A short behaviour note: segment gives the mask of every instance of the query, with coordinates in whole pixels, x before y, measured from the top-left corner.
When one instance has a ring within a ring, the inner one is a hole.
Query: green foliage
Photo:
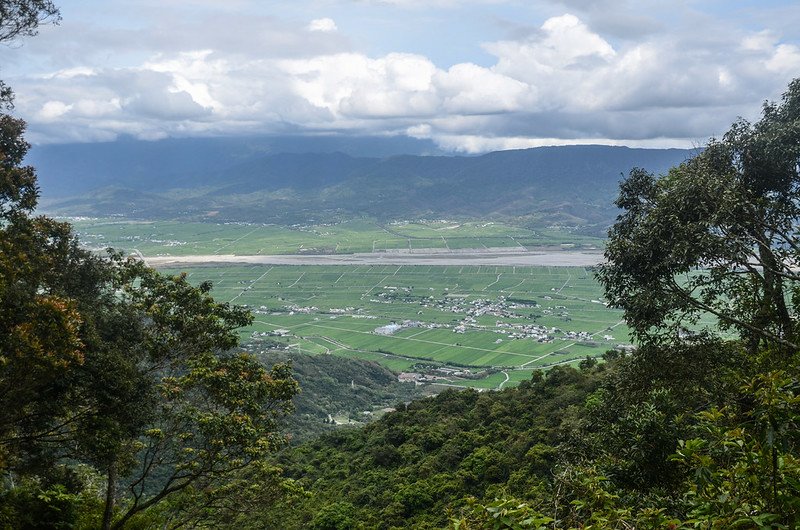
[[[661,180],[637,168],[622,185],[617,204],[625,211],[611,230],[606,253],[609,262],[600,268],[599,276],[611,304],[624,308],[626,319],[639,341],[665,343],[693,333],[703,315],[715,317],[717,327],[699,326],[708,334],[730,331],[740,335],[753,354],[760,348],[773,348],[787,353],[797,350],[800,343],[795,339],[797,322],[797,273],[793,266],[800,257],[796,229],[800,215],[800,186],[798,136],[800,132],[800,79],[791,83],[780,104],[765,104],[762,120],[754,124],[739,119],[720,141],[711,141],[703,152],[672,170]]]
[[[196,527],[203,528],[265,528],[265,522],[260,515],[263,506],[280,502],[289,508],[295,500],[303,497],[306,493],[292,481],[283,479],[279,469],[261,460],[252,463],[218,483],[216,487],[199,487],[195,484],[184,489],[150,512],[145,512],[144,517],[138,516],[132,519],[132,523],[145,527],[158,525],[167,528]]]
[[[0,416],[0,467],[20,477],[51,476],[50,465],[63,460],[87,462],[108,475],[105,526],[111,525],[120,484],[126,487],[115,528],[190,486],[215,497],[237,493],[224,486],[283,444],[276,421],[288,412],[297,387],[286,364],[267,369],[251,354],[231,352],[238,340],[237,328],[252,321],[247,310],[215,302],[209,293],[210,283],[192,287],[183,276],[164,277],[136,262],[113,254],[104,259],[79,249],[68,227],[44,218],[30,219],[21,200],[5,202],[8,222],[0,233],[0,241],[9,252],[4,253],[0,313],[0,325],[4,328],[0,383],[4,408]],[[72,506],[78,501],[46,492],[61,492],[58,483],[30,497],[54,499]],[[58,508],[66,520],[72,518],[70,510]],[[26,502],[11,489],[10,497]]]
[[[95,528],[99,526],[99,520],[96,516],[101,513],[102,505],[98,487],[102,479],[91,469],[84,466],[56,466],[47,477],[24,476],[12,486],[6,483],[0,492],[0,528]]]
[[[731,408],[711,409],[697,414],[696,437],[681,442],[673,459],[692,471],[687,480],[686,496],[691,509],[689,521],[715,528],[794,528],[800,520],[800,459],[798,455],[800,411],[800,398],[797,394],[797,380],[781,370],[760,374],[743,388],[743,392],[755,400],[744,411],[738,411]]]
[[[15,390],[0,392],[0,467],[14,465],[22,451],[36,453],[49,440],[58,439],[59,433],[53,429],[52,419],[64,414],[69,391],[63,383],[66,374],[85,361],[84,344],[81,329],[84,319],[78,309],[78,301],[73,295],[74,281],[64,281],[64,274],[76,270],[76,262],[85,258],[83,269],[91,269],[97,262],[80,250],[72,239],[68,225],[40,217],[31,217],[30,213],[36,203],[37,193],[34,169],[20,165],[29,145],[21,138],[25,123],[0,114],[0,386]]]
[[[392,407],[399,402],[406,402],[424,395],[423,391],[412,383],[398,383],[396,374],[374,362],[331,355],[310,355],[277,351],[270,351],[258,355],[264,364],[287,363],[291,365],[293,378],[297,380],[301,390],[293,399],[294,413],[285,419],[286,429],[294,445],[320,434],[347,426],[328,424],[328,415],[341,415],[356,418],[354,426],[369,422],[374,415],[364,413],[379,409]]]
[[[355,509],[350,503],[338,502],[322,507],[312,520],[310,527],[315,530],[349,530],[357,527],[354,517]]]
[[[552,445],[560,436],[561,422],[596,389],[603,370],[580,371],[565,367],[556,367],[544,378],[538,372],[535,380],[523,382],[519,387],[498,392],[446,391],[435,397],[412,402],[361,429],[335,432],[281,453],[278,463],[287,477],[296,480],[310,495],[288,509],[280,505],[265,512],[270,518],[281,512],[283,528],[298,528],[309,524],[327,506],[353,506],[347,514],[364,527],[441,528],[447,524],[447,509],[458,510],[469,496],[478,498],[511,495],[521,497],[536,492],[546,495],[549,490],[551,467],[558,457]]]
[[[0,114],[0,472],[5,480],[0,488],[0,521],[5,528],[92,528],[151,527],[164,521],[178,527],[181,514],[198,521],[199,503],[210,502],[223,506],[253,483],[261,500],[289,488],[265,462],[266,457],[284,444],[276,422],[288,413],[297,385],[287,364],[267,368],[252,355],[232,350],[238,343],[237,329],[253,321],[247,310],[213,300],[209,282],[193,287],[184,275],[168,277],[113,252],[101,257],[80,248],[69,224],[31,215],[38,198],[35,171],[22,163],[29,146],[23,139],[24,122]],[[0,2],[0,41],[35,33],[36,24],[58,13],[49,1]],[[104,475],[105,488],[75,474],[82,464]],[[179,493],[181,498],[174,512],[163,509]],[[2,84],[0,98],[7,108],[10,95]]]
[[[465,510],[469,515],[452,518],[449,526],[454,530],[503,530],[507,529],[518,530],[526,529],[539,530],[544,530],[550,526],[554,519],[542,515],[527,504],[511,498],[496,499],[484,505],[479,503],[473,498],[469,498]]]

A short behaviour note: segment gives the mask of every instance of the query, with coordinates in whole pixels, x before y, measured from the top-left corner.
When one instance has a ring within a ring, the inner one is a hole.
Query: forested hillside
[[[284,351],[271,351],[260,354],[260,359],[267,365],[288,363],[301,391],[293,398],[294,412],[286,418],[285,427],[293,445],[318,435],[344,428],[353,428],[365,424],[382,415],[385,409],[394,409],[397,405],[421,398],[430,393],[412,382],[399,382],[396,374],[377,363],[331,355],[311,355],[300,353],[288,353]]]
[[[310,494],[268,507],[242,522],[257,527],[259,519],[270,527],[335,529],[354,528],[545,528],[579,528],[594,521],[594,528],[615,528],[624,523],[643,528],[664,528],[676,514],[685,518],[694,501],[681,493],[693,463],[671,461],[679,442],[709,426],[693,417],[692,410],[737,399],[742,354],[721,349],[692,348],[663,354],[651,350],[624,357],[610,351],[600,364],[585,360],[579,369],[559,366],[516,387],[498,392],[447,391],[433,398],[417,401],[363,429],[333,433],[281,454],[276,462]],[[503,522],[493,520],[496,508],[508,511]],[[690,368],[685,362],[690,356],[695,362]]]
[[[465,507],[468,497],[489,498],[505,495],[525,497],[549,491],[552,465],[559,460],[557,445],[564,437],[564,423],[576,418],[576,411],[597,388],[606,365],[597,370],[578,371],[571,368],[554,368],[545,378],[540,372],[532,381],[502,392],[446,391],[434,398],[417,401],[362,429],[334,433],[282,454],[278,461],[286,476],[294,479],[312,495],[266,509],[262,515],[271,527],[280,523],[285,528],[442,528]]]

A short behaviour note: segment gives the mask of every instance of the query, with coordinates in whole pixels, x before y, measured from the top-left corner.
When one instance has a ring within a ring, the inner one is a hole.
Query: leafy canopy
[[[625,310],[625,318],[639,341],[659,343],[685,338],[701,327],[706,334],[735,333],[747,342],[751,351],[767,347],[790,353],[799,349],[798,325],[800,242],[800,166],[800,80],[793,81],[779,103],[765,103],[761,120],[752,124],[740,118],[720,140],[712,140],[702,153],[672,169],[661,180],[640,169],[634,169],[622,184],[617,204],[624,211],[610,232],[606,255],[607,261],[598,274],[610,303]],[[704,315],[714,317],[716,326],[701,326]]]
[[[253,477],[274,496],[282,489],[274,468],[267,465],[264,458],[284,443],[276,422],[289,411],[297,386],[286,364],[267,368],[249,354],[237,352],[238,328],[252,321],[248,310],[213,300],[210,284],[190,285],[185,276],[165,277],[136,261],[111,252],[105,257],[81,249],[69,224],[33,214],[39,196],[35,170],[22,162],[30,146],[23,138],[26,123],[5,113],[0,114],[0,473],[10,479],[0,485],[0,527],[38,525],[74,527],[78,517],[89,517],[88,527],[121,528],[136,518],[158,517],[159,523],[174,526],[206,519],[203,503],[227,503],[244,477]],[[58,21],[58,11],[49,0],[0,1],[0,43],[35,34],[39,23]],[[0,82],[0,110],[11,109],[12,92]],[[106,485],[102,502],[91,481],[102,474]]]

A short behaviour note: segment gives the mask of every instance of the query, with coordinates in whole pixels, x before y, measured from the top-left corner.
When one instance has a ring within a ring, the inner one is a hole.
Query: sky
[[[793,78],[800,77],[800,4],[795,0],[675,0],[225,0],[56,0],[63,18],[61,25],[41,27],[40,35],[0,47],[0,77],[16,90],[16,114],[28,121],[28,138],[33,144],[108,141],[121,137],[155,140],[169,137],[281,135],[354,135],[407,136],[431,140],[446,151],[471,153],[546,145],[601,144],[652,147],[695,147],[723,134],[738,116],[755,121],[765,100],[777,100]]]

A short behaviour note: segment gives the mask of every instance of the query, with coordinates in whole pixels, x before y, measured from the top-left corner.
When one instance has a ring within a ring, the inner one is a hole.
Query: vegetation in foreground
[[[257,487],[260,496],[283,487],[266,457],[284,444],[276,422],[289,411],[297,386],[286,364],[267,368],[253,356],[233,349],[239,339],[236,330],[253,319],[245,309],[214,301],[208,282],[194,287],[182,276],[167,277],[115,253],[100,257],[81,249],[69,225],[33,213],[39,199],[35,171],[22,163],[30,146],[23,140],[24,123],[5,113],[12,105],[11,90],[0,86],[0,234],[0,526],[4,528],[124,528],[187,524],[223,516],[207,513],[208,506],[244,506],[247,488]],[[58,11],[49,0],[1,1],[0,6],[0,42],[35,33],[38,23],[58,18]]]
[[[0,164],[0,342],[0,463],[6,482],[0,497],[0,522],[10,528],[48,525],[121,528],[168,500],[207,497],[218,501],[229,496],[231,485],[242,477],[267,472],[265,456],[281,445],[275,421],[287,412],[297,387],[286,364],[267,369],[251,355],[231,350],[239,340],[235,330],[253,319],[246,310],[213,301],[208,284],[192,287],[183,276],[164,277],[138,263],[113,254],[102,258],[82,250],[66,224],[29,214],[36,204],[35,176],[31,168],[19,166],[28,146],[21,140],[22,123],[7,116],[0,118],[3,154]],[[102,495],[96,488],[97,481],[104,481]]]

